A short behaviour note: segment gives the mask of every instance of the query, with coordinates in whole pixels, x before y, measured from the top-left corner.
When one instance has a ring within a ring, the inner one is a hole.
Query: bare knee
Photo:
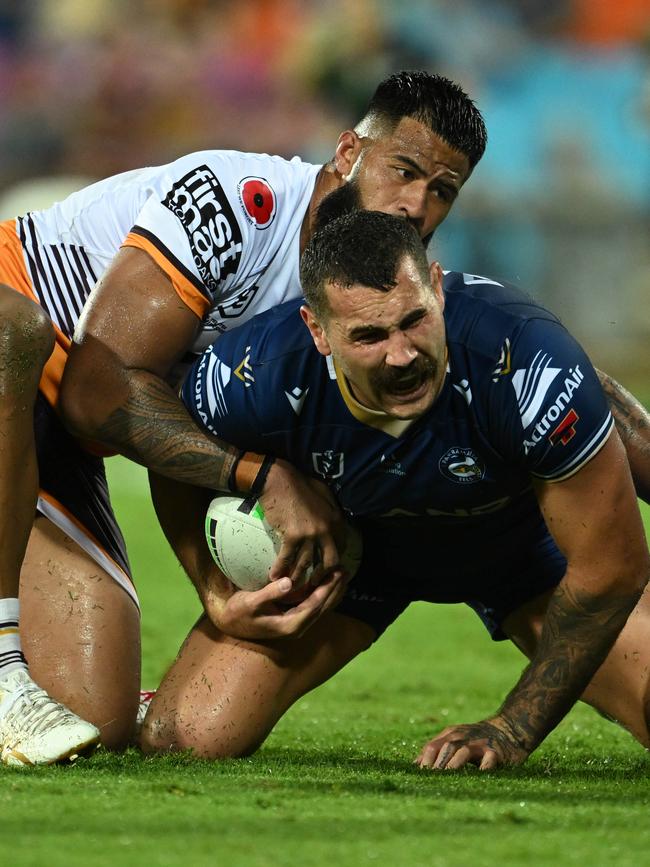
[[[28,384],[37,384],[43,367],[54,347],[55,336],[52,323],[44,310],[31,300],[5,285],[0,284],[0,388],[3,394],[14,392],[22,392]]]
[[[236,726],[231,720],[218,725],[202,720],[199,714],[165,716],[159,709],[152,707],[146,717],[141,734],[140,745],[145,754],[159,754],[183,751],[191,751],[196,757],[213,760],[232,758],[241,758],[252,755],[262,744],[268,735],[268,731],[246,731],[244,726]]]

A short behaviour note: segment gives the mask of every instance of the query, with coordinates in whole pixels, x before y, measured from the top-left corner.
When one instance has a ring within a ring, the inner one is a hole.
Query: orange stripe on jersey
[[[18,628],[14,627],[7,627],[9,628],[0,629],[0,637],[7,635],[18,634],[19,632]]]
[[[25,264],[22,246],[16,232],[15,220],[11,220],[0,223],[0,282],[4,283],[26,296],[39,305],[39,302],[32,285]]]
[[[52,407],[56,407],[62,378],[65,365],[67,361],[71,341],[53,323],[56,339],[55,345],[53,351],[44,368],[39,385],[40,389]]]
[[[40,306],[38,299],[26,268],[22,245],[16,231],[15,219],[0,223],[0,283],[5,283]],[[56,338],[55,347],[43,370],[39,387],[51,405],[55,406],[57,400],[64,368],[71,343],[70,339],[60,331],[56,325],[52,323]]]
[[[199,319],[203,319],[211,306],[210,302],[192,282],[169,259],[153,242],[143,235],[131,230],[124,241],[123,246],[129,246],[138,248],[149,254],[156,263],[170,279],[175,290],[181,299]]]
[[[121,565],[114,560],[92,533],[84,526],[80,520],[55,498],[45,491],[40,488],[39,496],[53,507],[60,512],[92,542],[115,567],[124,577],[132,587],[136,588],[131,578]]]

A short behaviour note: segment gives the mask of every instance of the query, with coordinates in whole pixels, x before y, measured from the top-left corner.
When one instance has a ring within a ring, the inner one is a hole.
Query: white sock
[[[27,664],[21,649],[19,630],[19,600],[15,598],[0,599],[0,680],[13,671],[19,669],[27,669]]]

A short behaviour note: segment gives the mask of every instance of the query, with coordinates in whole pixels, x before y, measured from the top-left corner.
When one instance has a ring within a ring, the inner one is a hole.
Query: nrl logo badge
[[[312,459],[315,472],[325,479],[332,480],[342,476],[344,469],[344,454],[341,452],[335,452],[331,450],[327,450],[323,452],[316,452],[312,453]]]
[[[470,448],[455,447],[448,450],[441,458],[439,462],[439,468],[443,476],[452,481],[462,484],[469,484],[481,481],[485,474],[485,466],[477,454]]]

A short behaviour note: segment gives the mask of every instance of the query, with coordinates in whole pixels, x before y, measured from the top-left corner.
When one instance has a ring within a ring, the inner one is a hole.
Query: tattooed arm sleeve
[[[506,699],[498,715],[513,739],[528,752],[535,748],[577,700],[606,656],[639,598],[650,573],[650,564],[645,535],[622,446],[614,430],[607,443],[595,457],[575,475],[563,482],[537,482],[538,497],[547,524],[568,561],[566,574],[551,598],[538,650],[518,683]]]
[[[637,495],[647,503],[650,503],[650,414],[632,394],[604,372],[597,371],[601,384],[609,402],[619,435],[625,447],[630,465]]]
[[[192,343],[200,323],[195,313],[180,301],[168,278],[147,254],[137,249],[123,248],[93,293],[76,330],[61,388],[60,409],[66,424],[76,435],[115,450],[153,470],[182,482],[224,490],[236,450],[200,430],[165,379],[173,366]]]
[[[648,578],[648,551],[629,468],[597,376],[583,350],[557,322],[530,320],[512,340],[512,384],[520,425],[510,424],[512,462],[517,461],[518,442],[524,441],[519,459],[529,468],[546,525],[567,560],[567,571],[550,601],[540,642],[535,656],[498,715],[517,742],[529,752],[545,737],[582,693],[618,635]],[[494,390],[508,384],[508,378],[501,377]],[[503,395],[504,406],[499,405],[505,418],[508,406]]]
[[[130,370],[129,375],[128,396],[124,403],[113,411],[95,431],[95,435],[101,442],[118,450],[127,457],[147,467],[152,471],[188,484],[224,491],[228,490],[227,483],[232,464],[239,450],[235,447],[207,435],[197,426],[174,391],[159,378],[149,372]]]
[[[426,744],[415,762],[422,767],[458,769],[470,761],[485,770],[523,762],[577,701],[612,647],[637,602],[650,573],[650,559],[623,447],[614,429],[599,453],[570,478],[559,482],[541,481],[535,484],[545,519],[568,560],[566,573],[550,599],[537,651],[496,715],[473,724],[450,726]]]

